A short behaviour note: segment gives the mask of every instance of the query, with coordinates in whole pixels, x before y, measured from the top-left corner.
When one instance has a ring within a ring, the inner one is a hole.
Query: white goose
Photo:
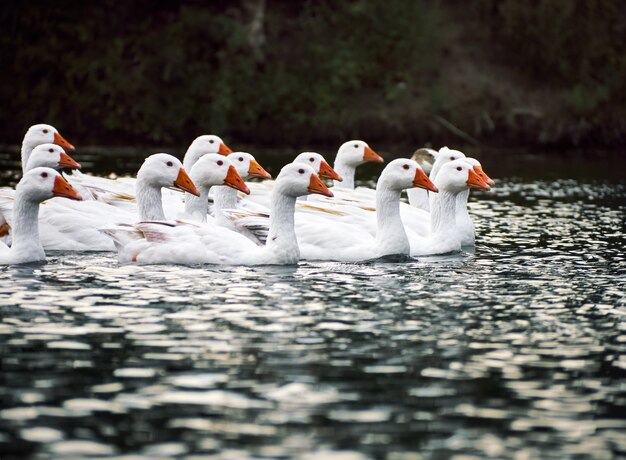
[[[400,207],[402,219],[410,235],[427,237],[430,233],[430,207],[432,201],[438,199],[438,194],[429,194],[426,190],[419,188],[407,189],[407,193],[411,206],[401,203]],[[430,171],[430,179],[434,181],[443,165],[449,162],[464,158],[473,165],[476,173],[483,178],[488,185],[495,184],[484,172],[478,160],[468,158],[460,151],[444,147],[437,151],[430,149],[420,149],[412,156],[423,168],[425,172]],[[336,199],[331,203],[325,203],[324,208],[334,209],[349,216],[355,213],[360,213],[357,208],[368,209],[375,209],[374,198],[368,188],[359,187],[354,192],[344,193],[341,189],[337,190]],[[457,229],[464,246],[474,244],[475,236],[474,225],[468,213],[467,205],[469,190],[465,190],[457,196]],[[370,218],[368,226],[364,221],[360,223],[374,235],[376,226],[374,220]]]
[[[302,219],[297,221],[297,232],[303,259],[318,260],[332,260],[348,262],[367,260],[390,255],[409,255],[411,247],[400,216],[400,195],[403,190],[413,187],[423,187],[434,192],[438,191],[416,162],[406,159],[396,159],[389,163],[382,172],[377,182],[376,191],[376,214],[377,228],[375,237],[358,225],[357,214],[347,221],[340,218],[321,217],[320,215],[301,214]]]
[[[162,153],[149,156],[137,173],[136,185],[137,207],[140,220],[166,220],[162,202],[162,188],[169,188],[174,187],[194,195],[199,196],[200,193],[179,160],[171,155]]]
[[[443,147],[438,151],[426,148],[419,149],[413,154],[412,158],[420,164],[428,173],[430,178],[434,181],[441,167],[447,162],[454,161],[461,158],[467,158],[463,152]],[[407,191],[409,204],[425,211],[430,211],[430,197],[427,191],[415,189]]]
[[[73,184],[84,186],[89,189],[95,198],[113,204],[123,204],[129,200],[135,198],[136,181],[136,177],[123,177],[112,179],[85,174],[78,172],[74,172],[70,179]],[[196,138],[189,146],[184,156],[183,165],[186,171],[190,171],[193,166],[203,155],[211,153],[223,155],[228,155],[232,151],[219,136],[213,135],[203,135]],[[178,194],[174,194],[176,200],[179,200]]]
[[[259,247],[244,236],[225,228],[206,224],[202,225],[169,226],[165,224],[139,223],[133,228],[135,240],[129,243],[129,229],[122,227],[105,230],[118,244],[118,255],[121,262],[135,262],[145,264],[173,263],[184,264],[205,263],[239,265],[282,264],[296,264],[300,255],[294,227],[294,212],[297,197],[310,193],[319,193],[332,197],[332,192],[326,187],[309,165],[291,163],[283,167],[275,182],[272,203],[272,213],[269,236],[265,247]]]
[[[16,188],[13,225],[13,243],[10,248],[0,242],[0,264],[17,264],[30,262],[45,261],[45,253],[39,238],[38,216],[40,203],[54,196],[80,200],[81,198],[66,180],[56,171],[50,168],[42,168],[38,167],[26,172]]]
[[[30,154],[23,172],[26,172],[37,167],[46,167],[58,170],[66,168],[67,169],[80,169],[81,165],[68,155],[62,147],[56,144],[46,143],[35,147]]]
[[[74,147],[66,140],[61,135],[53,126],[46,124],[37,124],[30,127],[25,134],[22,144],[21,151],[21,160],[23,173],[27,172],[27,164],[32,152],[38,145],[45,144],[55,144],[67,150],[74,150]]]
[[[462,236],[459,232],[456,223],[457,204],[458,196],[470,188],[480,188],[486,190],[490,189],[485,180],[476,173],[471,163],[465,157],[441,165],[433,182],[439,190],[437,198],[431,200],[430,231],[427,237],[419,236],[414,233],[410,234],[411,256],[418,256],[444,254],[461,250]]]
[[[211,192],[213,196],[214,204],[212,213],[217,224],[235,230],[235,226],[231,222],[224,213],[224,210],[237,208],[238,204],[238,197],[237,190],[222,186],[217,186],[212,188]],[[253,177],[266,180],[271,179],[271,175],[259,164],[251,154],[244,152],[236,152],[229,155],[228,157],[241,177],[247,179]],[[246,187],[248,195],[251,191]]]
[[[354,189],[355,173],[357,167],[367,162],[384,162],[383,158],[381,157],[368,146],[368,144],[360,140],[352,140],[341,145],[337,153],[334,164],[334,169],[344,180],[340,183],[336,180],[333,186],[350,189]]]
[[[432,199],[433,213],[428,212],[403,203],[399,204],[401,218],[411,245],[411,255],[425,255],[438,254],[460,250],[462,242],[467,238],[467,228],[457,226],[458,203],[462,197],[466,197],[468,187],[481,188],[488,191],[487,176],[479,173],[475,167],[477,160],[460,157],[455,161],[441,160],[436,172],[446,171],[444,177],[439,178],[438,173],[434,181],[440,192],[444,201],[439,203],[441,198]],[[308,208],[298,207],[299,211],[296,215],[296,227],[301,243],[303,258],[323,258],[337,260],[358,260],[358,251],[349,248],[356,241],[371,241],[380,234],[380,213],[376,217],[373,211],[378,211],[381,204],[377,195],[376,203],[365,204],[361,202],[353,204],[345,200],[333,205],[329,202],[316,204],[316,212],[309,212]],[[263,238],[268,220],[257,214],[240,212],[230,215],[237,226],[251,230],[258,238]],[[318,248],[335,244],[337,249],[319,254]],[[335,230],[331,236],[326,235],[323,228],[331,228]],[[465,203],[463,211],[467,214],[467,208]],[[373,254],[364,250],[363,254]],[[452,207],[449,202],[455,200]],[[448,164],[454,165],[451,170]]]
[[[137,188],[137,200],[124,205],[120,202],[114,206],[102,201],[93,200],[76,202],[63,200],[50,200],[42,205],[39,217],[39,223],[41,230],[41,243],[46,250],[83,251],[111,251],[115,249],[110,239],[100,232],[100,228],[122,223],[131,224],[139,220],[164,220],[161,192],[161,187],[176,187],[192,193],[198,193],[193,183],[184,170],[180,161],[171,155],[165,154],[156,154],[147,158],[138,173]]]
[[[469,189],[459,193],[457,198],[455,219],[457,231],[460,236],[462,246],[473,246],[475,243],[475,225],[468,211]],[[464,160],[471,165],[475,173],[490,187],[496,184],[483,170],[481,163],[477,160],[467,156]]]
[[[337,181],[341,181],[342,177],[328,164],[322,155],[316,152],[302,152],[295,157],[292,163],[300,163],[310,165],[320,178]],[[251,192],[250,196],[246,197],[244,203],[253,203],[257,205],[256,210],[262,210],[258,206],[265,208],[265,211],[269,210],[271,202],[271,193],[275,182],[271,180],[266,180],[262,182],[252,183],[249,184]],[[309,195],[301,197],[303,199],[311,196]]]
[[[208,200],[209,192],[212,188],[221,190],[213,196],[217,206],[220,199],[225,200],[230,206],[232,191],[232,207],[236,207],[237,191],[248,194],[249,190],[241,177],[250,175],[266,177],[270,175],[254,160],[251,154],[237,152],[226,157],[216,154],[206,154],[195,163],[190,172],[190,176],[199,191],[198,197],[190,193],[185,194],[184,211],[181,217],[198,222],[206,222],[209,204]],[[231,157],[239,165],[243,173],[239,171],[231,161]]]
[[[41,144],[33,149],[29,156],[24,172],[27,172],[38,167],[44,167],[59,170],[63,168],[72,169],[79,169],[81,165],[68,155],[59,145],[53,144]],[[8,187],[4,187],[0,189],[0,239],[7,245],[11,245],[10,228],[10,221],[11,223],[16,190]]]
[[[434,180],[442,166],[448,162],[463,158],[472,165],[475,172],[491,187],[496,183],[483,171],[481,163],[477,160],[472,158],[466,157],[462,152],[444,147],[437,151],[425,148],[416,150],[413,157],[420,164],[432,169],[430,176],[432,180]],[[456,209],[456,227],[462,242],[462,246],[470,246],[475,244],[475,226],[468,212],[469,189],[458,194]],[[431,203],[439,197],[430,196],[426,193],[420,190],[408,190],[407,194],[411,205],[419,209],[430,211]],[[416,227],[418,233],[424,234],[423,228]],[[415,213],[407,210],[406,213],[410,214]]]

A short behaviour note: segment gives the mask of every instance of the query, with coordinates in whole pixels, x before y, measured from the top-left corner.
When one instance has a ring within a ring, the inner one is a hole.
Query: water
[[[478,243],[475,252],[406,262],[391,261],[365,264],[304,263],[291,267],[153,267],[119,266],[112,254],[50,254],[48,264],[0,267],[0,459],[132,456],[136,458],[270,458],[410,460],[424,458],[614,458],[626,454],[626,230],[624,220],[626,193],[622,160],[595,160],[578,167],[578,160],[556,159],[549,168],[540,157],[518,157],[508,162],[482,162],[499,183],[493,193],[474,193],[470,205],[477,225]]]

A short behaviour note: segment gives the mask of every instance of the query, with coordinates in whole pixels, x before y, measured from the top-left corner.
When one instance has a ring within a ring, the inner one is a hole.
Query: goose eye
[[[454,161],[456,159],[454,157],[450,157],[450,161]]]
[[[214,140],[212,139],[208,141],[210,142],[209,143],[213,144],[214,142]]]
[[[48,129],[44,129],[43,132],[44,134],[48,134],[49,130]]]
[[[310,162],[314,162],[315,161],[313,157],[312,156],[309,160]]]
[[[242,162],[244,161],[243,157],[239,157],[239,161]]]
[[[172,167],[173,166],[173,162],[171,161],[169,161],[166,163],[168,167]]]
[[[358,144],[354,144],[354,147],[355,149],[359,147]]]
[[[462,166],[461,168],[460,166],[456,168],[458,171],[462,171]]]
[[[49,150],[50,153],[53,153],[53,149],[51,147]]]
[[[224,164],[222,160],[218,160],[217,163],[218,166],[222,166]]]
[[[304,169],[299,169],[299,174],[304,174],[305,170],[304,172]]]
[[[41,175],[42,178],[46,178],[48,177],[48,173],[46,172],[42,172]]]
[[[406,170],[407,170],[411,167],[407,164],[406,164],[402,166],[404,167],[403,168]]]

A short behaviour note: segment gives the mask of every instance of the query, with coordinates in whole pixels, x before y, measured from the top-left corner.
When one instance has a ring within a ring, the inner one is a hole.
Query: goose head
[[[343,180],[341,176],[327,163],[321,154],[314,152],[302,152],[294,159],[293,163],[302,163],[307,164],[313,168],[319,176],[321,178],[329,179],[339,181]]]
[[[429,148],[420,148],[415,151],[412,156],[410,160],[416,161],[424,171],[426,174],[430,174],[435,161],[439,151]]]
[[[363,164],[367,162],[384,162],[383,158],[373,151],[364,141],[358,140],[352,140],[341,145],[337,153],[335,162],[338,162],[355,167]]]
[[[63,197],[75,200],[83,200],[80,196],[60,173],[51,168],[43,167],[37,167],[26,172],[18,184],[16,190],[29,201],[38,203],[53,197]]]
[[[440,148],[435,155],[435,162],[440,163],[444,163],[453,161],[457,160],[461,158],[466,158],[466,155],[462,152],[458,150],[451,149],[446,146]]]
[[[47,143],[53,143],[67,150],[75,150],[74,146],[64,139],[54,126],[46,124],[37,124],[30,127],[27,131],[24,137],[24,144],[34,146]]]
[[[38,167],[46,167],[58,170],[63,168],[76,169],[80,169],[81,165],[78,163],[65,152],[63,148],[55,144],[50,143],[42,144],[34,148],[27,162],[26,171]]]
[[[435,155],[435,159],[430,175],[433,180],[435,179],[442,166],[447,163],[453,161],[466,157],[464,153],[460,151],[451,149],[447,147],[442,147]]]
[[[380,187],[390,190],[399,191],[414,187],[423,188],[430,191],[438,192],[437,188],[431,181],[419,165],[415,161],[408,159],[397,159],[392,161],[385,167],[380,176],[378,181],[377,188]]]
[[[439,189],[454,193],[458,193],[469,188],[476,188],[486,190],[490,190],[489,186],[486,182],[474,169],[473,165],[463,158],[449,162],[443,165],[439,173],[434,181]]]
[[[258,163],[252,155],[246,152],[234,152],[229,154],[227,158],[235,168],[241,177],[244,178],[254,177],[264,179],[271,179],[272,176]]]
[[[229,160],[220,154],[206,154],[197,161],[190,173],[193,178],[195,183],[199,186],[206,187],[226,185],[249,195],[250,191],[239,173]]]
[[[466,157],[465,160],[466,161],[472,165],[474,170],[490,187],[495,185],[495,181],[493,180],[483,171],[481,163],[477,160],[473,158],[469,157]]]
[[[296,198],[296,197],[311,194],[320,194],[331,198],[334,195],[322,181],[311,166],[301,163],[290,163],[282,168],[275,182],[275,190],[284,195]]]
[[[165,153],[159,153],[150,156],[146,159],[137,174],[137,180],[151,185],[155,187],[175,187],[199,197],[199,192],[195,185],[186,172],[179,160],[173,156]]]
[[[233,152],[232,151],[219,136],[213,135],[201,135],[192,142],[186,152],[184,158],[184,166],[189,170],[204,154],[215,153],[220,154],[225,156]]]

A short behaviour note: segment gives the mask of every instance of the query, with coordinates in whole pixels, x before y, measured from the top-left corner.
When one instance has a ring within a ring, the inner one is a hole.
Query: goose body
[[[136,200],[130,201],[125,207],[123,202],[112,204],[102,201],[92,200],[76,202],[65,200],[50,200],[42,204],[39,214],[39,225],[41,229],[41,243],[46,250],[81,251],[114,251],[115,247],[110,239],[101,233],[98,229],[117,224],[131,224],[139,220],[165,220],[161,192],[162,187],[175,187],[194,193],[198,193],[193,183],[184,170],[180,161],[171,155],[162,153],[148,157],[138,172]],[[9,206],[0,199],[0,206],[4,211]]]
[[[311,215],[304,214],[301,223],[297,228],[303,259],[318,260],[332,260],[349,262],[366,260],[391,255],[410,255],[410,246],[400,213],[400,195],[403,190],[413,187],[425,187],[436,193],[436,189],[416,162],[406,159],[398,159],[389,163],[379,177],[376,188],[376,232],[375,237],[353,219],[349,222],[326,217],[314,219]]]
[[[328,196],[332,195],[310,166],[302,164],[289,164],[282,169],[274,185],[272,193],[272,215],[269,234],[266,245],[261,248],[241,234],[220,226],[208,224],[174,225],[147,223],[139,223],[131,229],[122,227],[107,229],[106,233],[116,241],[119,259],[121,263],[136,262],[142,264],[186,264],[203,263],[237,265],[282,264],[295,264],[299,259],[300,254],[294,227],[294,211],[297,197],[310,193],[322,193]]]

